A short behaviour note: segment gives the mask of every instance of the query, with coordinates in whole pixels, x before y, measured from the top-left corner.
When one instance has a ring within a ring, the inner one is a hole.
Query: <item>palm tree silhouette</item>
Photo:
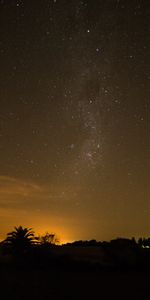
[[[16,253],[17,254],[22,254],[24,253],[34,244],[35,240],[34,231],[33,233],[32,228],[24,228],[21,226],[17,227],[14,227],[15,230],[11,232],[10,231],[7,235],[6,241],[5,239],[6,244],[13,248],[13,249]]]

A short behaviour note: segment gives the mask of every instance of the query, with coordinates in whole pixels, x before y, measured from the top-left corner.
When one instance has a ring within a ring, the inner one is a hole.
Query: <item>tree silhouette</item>
[[[39,239],[38,239],[40,244],[43,245],[47,246],[50,245],[58,244],[59,242],[59,241],[54,233],[50,233],[46,232],[45,235],[39,237]]]
[[[17,227],[14,227],[15,230],[11,232],[8,233],[6,238],[5,243],[13,249],[16,253],[17,254],[22,254],[26,252],[35,242],[35,238],[34,233],[32,230],[32,228],[24,228],[21,226]]]

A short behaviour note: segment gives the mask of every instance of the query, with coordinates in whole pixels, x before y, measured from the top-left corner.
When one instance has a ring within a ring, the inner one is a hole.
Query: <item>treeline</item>
[[[51,268],[80,269],[91,269],[95,268],[99,270],[104,269],[139,269],[150,270],[150,238],[140,238],[137,242],[134,237],[133,239],[123,238],[117,238],[110,241],[97,241],[94,239],[86,241],[80,240],[60,246],[57,238],[54,233],[47,233],[42,236],[36,236],[33,229],[20,226],[14,228],[14,230],[8,233],[6,237],[0,244],[0,266],[13,266],[46,268],[50,269]]]
[[[115,244],[119,246],[119,245],[126,246],[139,246],[143,248],[150,248],[150,238],[140,238],[136,241],[134,237],[130,239],[128,238],[117,238],[110,241],[98,241],[94,239],[88,240],[81,240],[75,241],[71,243],[67,243],[67,245],[74,246],[98,246],[113,245]]]

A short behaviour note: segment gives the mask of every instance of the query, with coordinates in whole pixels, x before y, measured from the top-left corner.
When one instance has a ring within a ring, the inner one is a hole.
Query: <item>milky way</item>
[[[149,133],[150,129],[150,106],[149,101],[150,91],[149,87],[150,75],[150,40],[149,23],[150,3],[146,0],[78,1],[72,0],[14,1],[0,0],[0,63],[1,67],[0,82],[0,208],[2,235],[11,229],[13,225],[23,225],[35,228],[39,232],[47,230],[57,231],[64,240],[96,238],[101,239],[109,239],[116,236],[143,236],[149,234],[149,198],[150,194],[149,183],[150,165],[149,161],[150,145]]]

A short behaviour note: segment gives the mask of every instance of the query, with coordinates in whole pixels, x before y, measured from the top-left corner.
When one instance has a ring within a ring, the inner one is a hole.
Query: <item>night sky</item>
[[[55,232],[63,242],[82,239],[108,240],[115,237],[149,236],[150,232],[150,75],[150,0],[45,0],[0,0],[0,6],[0,239],[16,225],[33,227],[36,233]]]

